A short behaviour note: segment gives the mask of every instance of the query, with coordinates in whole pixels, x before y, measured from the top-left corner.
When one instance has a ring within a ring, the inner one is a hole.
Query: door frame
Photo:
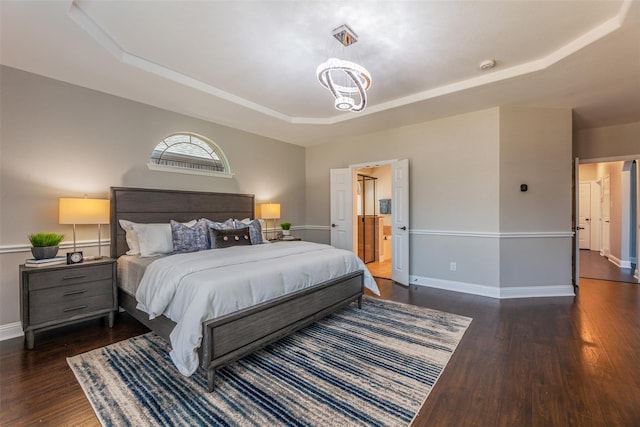
[[[623,161],[621,162],[636,161],[636,213],[637,217],[636,224],[637,228],[636,237],[636,268],[634,273],[634,277],[640,285],[640,269],[638,263],[640,256],[640,174],[638,171],[640,164],[640,154],[634,155],[628,155],[609,157],[588,159],[574,158],[576,164],[574,164],[574,176],[576,179],[572,195],[573,203],[577,203],[577,198],[579,178],[578,164],[605,163]],[[579,252],[572,248],[576,258],[573,264],[573,268],[579,267]],[[602,231],[600,234],[600,241],[601,255],[603,255],[602,250],[604,238]],[[604,192],[602,185],[602,179],[599,179],[600,186],[599,190],[602,197]],[[602,208],[598,215],[603,216]],[[573,214],[577,215],[575,207]],[[579,279],[579,269],[577,272]],[[577,222],[577,217],[575,217]]]
[[[590,219],[589,223],[590,227],[590,236],[588,249],[594,251],[600,251],[600,231],[601,227],[600,200],[600,189],[602,184],[601,180],[581,180],[579,185],[586,184],[590,184],[590,194],[589,192],[590,202],[589,211]]]
[[[601,221],[600,225],[601,229],[601,234],[600,255],[609,258],[610,254],[610,235],[611,205],[606,209],[604,208],[607,203],[611,204],[611,195],[610,174],[602,176],[602,181],[601,204],[600,209],[601,217]],[[608,200],[604,198],[608,196]]]
[[[578,194],[578,225],[577,229],[579,245],[580,249],[586,249],[591,250],[592,232],[592,222],[593,216],[592,211],[592,185],[591,181],[579,181],[578,185],[579,189]],[[583,223],[581,220],[582,217],[586,217]],[[586,191],[582,192],[584,187]]]
[[[572,284],[575,288],[579,286],[580,278],[580,258],[579,235],[579,192],[580,177],[579,170],[580,159],[576,156],[573,161],[572,188],[572,206],[571,225],[573,233],[572,242],[571,246],[572,250],[571,258],[572,262],[571,268]]]
[[[396,209],[392,209],[392,274],[393,280],[397,283],[407,286],[409,285],[410,252],[409,235],[409,224],[404,224],[404,231],[400,232],[394,229],[395,225],[394,221]],[[394,166],[404,161],[409,161],[405,159],[392,159],[354,164],[349,165],[351,172],[353,185],[357,186],[357,170],[364,168],[371,168],[387,166],[391,168],[392,176],[391,184],[392,200],[396,200],[398,197],[394,183],[393,174]],[[399,243],[397,239],[398,234],[405,236],[403,243],[407,247],[403,252],[404,256],[397,256],[398,245]],[[352,228],[353,238],[353,245],[352,250],[357,247],[357,229],[354,224]],[[410,206],[410,197],[406,196],[406,215],[409,216]],[[407,186],[410,186],[409,180],[409,176],[406,176]],[[356,219],[352,209],[352,216],[354,223]],[[401,265],[397,264],[400,260]],[[352,197],[355,193],[353,190]]]
[[[601,246],[601,221],[600,202],[601,186],[602,184],[599,179],[598,181],[591,181],[591,233],[590,250],[599,251]]]

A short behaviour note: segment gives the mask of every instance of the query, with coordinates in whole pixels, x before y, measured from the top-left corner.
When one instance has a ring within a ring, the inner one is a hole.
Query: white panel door
[[[600,252],[602,256],[610,257],[610,212],[611,208],[610,189],[610,175],[603,176],[602,186],[601,209],[601,248]]]
[[[331,169],[330,174],[330,209],[331,231],[331,245],[337,248],[353,251],[353,240],[352,236],[353,232],[352,215],[352,171],[348,168],[342,169]]]
[[[589,246],[591,250],[600,250],[601,244],[601,235],[600,237],[601,230],[600,221],[601,215],[600,210],[601,186],[602,184],[600,179],[596,182],[591,182],[591,196],[590,223],[591,227],[590,234],[590,242]]]
[[[579,216],[578,227],[579,249],[591,249],[590,245],[591,237],[591,183],[579,183],[579,211],[578,209]]]
[[[392,280],[398,283],[405,285],[409,285],[409,166],[407,158],[396,162],[392,163],[392,207],[391,211],[392,217]]]

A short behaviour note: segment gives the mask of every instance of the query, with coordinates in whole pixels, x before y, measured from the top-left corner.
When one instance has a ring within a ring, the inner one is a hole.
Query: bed
[[[198,350],[199,365],[206,371],[209,392],[214,391],[216,370],[354,302],[361,307],[364,290],[365,273],[364,268],[268,300],[203,322],[201,328],[201,343]],[[111,256],[116,259],[124,255],[128,249],[125,232],[119,224],[120,219],[140,223],[167,223],[171,220],[186,222],[198,217],[222,222],[230,218],[254,218],[254,196],[246,194],[200,192],[117,187],[111,187]],[[151,319],[148,313],[139,309],[139,303],[130,290],[118,288],[119,305],[132,316],[168,341],[177,323],[163,314]],[[273,245],[288,245],[293,244],[288,242]]]

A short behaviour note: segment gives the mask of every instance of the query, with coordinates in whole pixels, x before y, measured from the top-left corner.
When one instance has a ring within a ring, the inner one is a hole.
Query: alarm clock
[[[77,251],[75,252],[70,252],[66,254],[67,264],[75,264],[82,263],[83,261],[83,252],[81,251]]]

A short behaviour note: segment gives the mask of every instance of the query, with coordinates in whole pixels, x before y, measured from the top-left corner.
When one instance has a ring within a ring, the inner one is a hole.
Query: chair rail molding
[[[442,230],[420,229],[410,229],[409,233],[413,235],[450,236],[448,237],[464,237],[487,238],[498,239],[521,238],[571,238],[575,235],[573,231],[557,231],[515,232],[492,232],[464,230]],[[302,230],[311,230],[330,231],[331,227],[328,225],[302,225],[295,228]]]
[[[22,244],[18,245],[6,245],[0,246],[0,254],[13,253],[30,252],[31,248],[31,244]],[[95,240],[85,240],[76,242],[76,247],[98,247],[98,239]],[[63,242],[58,246],[62,250],[73,249],[73,242]],[[110,244],[110,239],[101,239],[100,242],[101,247],[108,247]]]

